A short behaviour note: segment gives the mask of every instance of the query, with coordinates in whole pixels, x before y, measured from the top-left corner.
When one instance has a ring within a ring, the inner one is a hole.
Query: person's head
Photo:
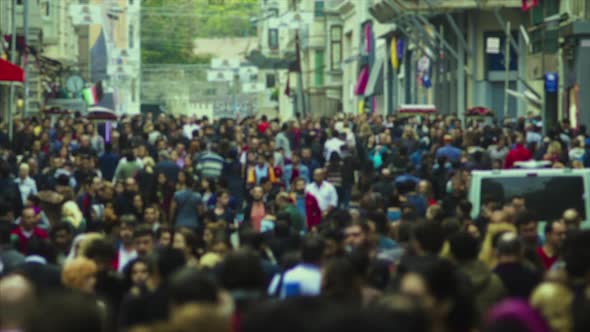
[[[19,178],[24,179],[28,177],[30,172],[30,168],[28,164],[26,163],[22,163],[19,168]]]
[[[128,286],[143,286],[150,276],[152,270],[148,260],[144,257],[137,257],[129,262],[125,267],[123,273],[125,277]]]
[[[157,208],[153,206],[148,206],[144,209],[143,214],[143,220],[146,224],[151,225],[155,224],[159,222],[157,212]]]
[[[581,219],[579,214],[576,209],[567,209],[563,214],[562,218],[568,229],[580,229]]]
[[[362,222],[353,222],[347,226],[344,230],[344,245],[352,249],[356,249],[367,248],[369,244],[369,235],[370,229],[368,223]]]
[[[152,230],[149,225],[141,225],[134,230],[133,234],[135,249],[137,253],[140,257],[144,257],[148,255],[153,251],[154,247],[154,235]]]
[[[572,331],[574,323],[572,306],[574,301],[574,295],[568,287],[555,282],[544,282],[535,289],[531,295],[530,299],[530,303],[532,307],[538,310],[548,323],[552,331],[557,332],[567,332]]]
[[[339,256],[344,252],[343,243],[343,235],[341,231],[337,230],[326,230],[322,235],[324,242],[324,259],[328,259]]]
[[[172,248],[179,250],[183,252],[188,256],[192,255],[196,244],[196,237],[195,233],[191,230],[187,228],[182,227],[182,228],[177,229],[174,233],[172,244]]]
[[[412,245],[418,254],[423,255],[438,255],[443,246],[445,240],[443,235],[444,231],[440,223],[435,221],[418,222],[413,228],[412,233]]]
[[[311,149],[306,147],[301,150],[301,159],[304,160],[310,160],[312,157],[312,153]]]
[[[400,290],[402,294],[418,299],[429,313],[434,325],[440,330],[455,331],[465,331],[473,329],[475,325],[477,316],[476,308],[474,299],[470,292],[470,288],[466,286],[458,272],[449,261],[437,259],[427,263],[415,266],[402,276],[400,284]]]
[[[170,247],[172,242],[172,231],[170,227],[163,225],[157,229],[156,233],[156,237],[157,245],[160,247]]]
[[[177,271],[171,276],[168,290],[170,297],[171,310],[175,310],[181,306],[188,304],[209,304],[213,305],[218,304],[220,296],[220,290],[215,281],[206,274],[192,267],[186,267]]]
[[[134,231],[136,226],[135,218],[130,215],[126,215],[121,217],[119,229],[119,238],[123,243],[125,245],[129,246],[133,244]]]
[[[255,251],[246,248],[234,251],[227,255],[221,265],[219,275],[219,279],[221,286],[230,291],[242,290],[251,291],[261,291],[264,287],[265,277],[261,259]]]
[[[132,177],[127,177],[129,178],[125,179],[125,191],[131,193],[137,193],[139,190],[137,183],[137,181]]]
[[[305,191],[306,183],[304,179],[302,178],[296,178],[294,182],[294,188],[295,192],[299,194],[303,194]]]
[[[71,224],[64,222],[60,222],[52,227],[50,235],[51,241],[54,247],[58,250],[62,252],[67,252],[70,248],[72,242],[73,230]]]
[[[327,262],[322,272],[321,291],[321,295],[333,301],[357,303],[360,303],[361,297],[361,280],[359,277],[354,265],[348,257],[347,256],[334,258]]]
[[[496,255],[500,261],[505,260],[519,261],[522,257],[524,252],[523,240],[515,233],[511,232],[503,232],[499,237],[495,246],[496,250]]]
[[[516,219],[516,224],[519,236],[529,245],[534,248],[538,245],[538,238],[537,221],[534,215],[528,211],[524,210],[517,214]]]
[[[561,249],[566,238],[566,227],[564,222],[557,220],[559,221],[551,221],[546,223],[544,231],[546,240],[546,244],[554,248],[555,251]]]
[[[261,202],[263,198],[264,194],[264,191],[262,187],[260,186],[256,186],[251,190],[251,194],[253,201],[257,202]]]
[[[547,323],[540,313],[536,310],[524,299],[506,299],[495,305],[490,309],[486,316],[482,331],[487,332],[547,332],[551,331]]]
[[[319,168],[313,171],[313,179],[317,184],[321,184],[325,179],[325,173],[324,169]]]
[[[76,289],[85,293],[94,293],[96,284],[96,274],[98,270],[96,263],[89,259],[80,257],[66,263],[63,268],[62,275],[62,279],[63,285],[69,288]]]
[[[324,254],[325,246],[324,240],[320,237],[315,235],[308,235],[302,240],[301,247],[301,258],[303,263],[308,264],[316,265],[320,265]]]
[[[474,237],[466,232],[460,232],[450,237],[449,242],[452,256],[457,262],[461,263],[466,262],[470,262],[476,260],[478,256],[480,248],[480,244],[479,240]]]
[[[512,199],[512,205],[516,210],[518,212],[524,211],[526,208],[526,201],[524,197],[522,196],[514,196]]]
[[[12,274],[0,278],[0,330],[15,331],[25,330],[25,326],[30,310],[34,308],[36,303],[35,292],[33,284],[23,276],[19,274]]]
[[[37,222],[36,214],[33,208],[27,207],[22,210],[21,219],[21,220],[20,224],[23,229],[29,231],[33,229],[36,226]]]

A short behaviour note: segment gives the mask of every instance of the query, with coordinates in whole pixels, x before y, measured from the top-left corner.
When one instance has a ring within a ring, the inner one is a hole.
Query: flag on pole
[[[102,98],[103,94],[103,92],[102,81],[99,81],[91,87],[83,90],[82,95],[88,106],[93,106],[99,103]]]

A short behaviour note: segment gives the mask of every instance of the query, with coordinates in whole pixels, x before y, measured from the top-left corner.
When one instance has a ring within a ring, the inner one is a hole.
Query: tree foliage
[[[255,36],[256,30],[251,20],[257,13],[258,0],[225,0],[221,1],[201,0],[142,0],[142,23],[141,27],[142,57],[143,63],[165,63],[190,64],[209,63],[210,57],[206,55],[195,55],[193,51],[195,38],[238,37]]]

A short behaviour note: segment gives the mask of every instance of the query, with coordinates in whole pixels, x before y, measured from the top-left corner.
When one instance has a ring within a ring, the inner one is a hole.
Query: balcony
[[[369,12],[381,23],[385,23],[397,17],[402,13],[409,13],[432,14],[460,10],[468,10],[473,9],[490,10],[498,8],[520,8],[522,4],[522,0],[370,0]]]

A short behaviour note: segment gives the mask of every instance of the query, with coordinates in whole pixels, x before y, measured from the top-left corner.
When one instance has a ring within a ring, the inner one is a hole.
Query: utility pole
[[[28,66],[29,59],[28,61],[29,29],[29,2],[30,1],[26,0],[22,2],[24,7],[23,13],[24,37],[25,50],[24,48],[24,59],[23,64],[25,76],[24,86],[23,107],[23,118],[28,112],[29,87],[28,69],[29,65]],[[47,5],[50,6],[49,2]]]
[[[465,128],[465,112],[466,108],[465,97],[465,48],[463,43],[459,42],[458,45],[458,58],[456,71],[457,79],[457,107],[458,117],[460,120],[463,128]],[[464,17],[460,16],[461,26],[463,26],[463,18]]]
[[[17,0],[12,0],[11,25],[11,62],[16,65],[16,12]],[[13,138],[13,115],[15,111],[15,82],[10,83],[9,113],[7,118],[9,130],[9,138],[11,145]]]
[[[511,25],[509,20],[506,24],[505,50],[505,59],[504,63],[505,67],[505,80],[504,103],[504,117],[508,117],[508,97],[509,83],[510,61],[510,42],[511,38],[510,25]]]
[[[304,104],[303,85],[302,70],[300,52],[300,42],[299,29],[296,32],[296,39],[295,43],[296,51],[296,59],[297,63],[296,65],[298,69],[297,74],[297,109],[300,113],[301,116],[305,116],[306,112]]]

